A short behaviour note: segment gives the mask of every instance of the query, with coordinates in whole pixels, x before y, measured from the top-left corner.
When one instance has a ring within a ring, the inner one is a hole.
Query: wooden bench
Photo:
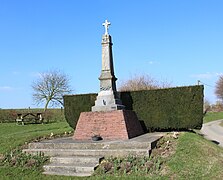
[[[20,124],[24,125],[24,119],[27,119],[28,116],[30,116],[32,120],[33,118],[35,121],[36,124],[38,120],[40,123],[43,123],[43,118],[42,113],[17,113],[17,117],[16,120],[17,124]]]

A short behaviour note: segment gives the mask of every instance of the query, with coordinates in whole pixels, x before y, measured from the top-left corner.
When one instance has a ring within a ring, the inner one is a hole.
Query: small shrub
[[[104,159],[96,170],[95,175],[99,174],[102,175],[106,174],[111,175],[123,176],[124,175],[137,175],[142,176],[157,175],[162,172],[163,174],[166,167],[165,165],[166,163],[171,157],[175,152],[176,147],[177,143],[176,133],[169,133],[158,141],[157,147],[153,150],[151,155],[149,156],[142,156],[130,155],[125,157],[119,158],[121,157],[112,157]],[[181,134],[177,133],[177,137]]]
[[[22,153],[23,152],[19,149],[15,149],[10,152],[5,154],[3,158],[0,160],[2,165],[5,165],[19,167],[24,167],[24,166],[28,168],[35,167],[33,168],[38,168],[42,166],[48,159],[48,157],[46,157],[41,153],[37,155],[33,155]]]

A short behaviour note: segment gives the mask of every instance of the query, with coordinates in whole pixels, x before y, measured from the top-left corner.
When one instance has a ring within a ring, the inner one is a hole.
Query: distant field
[[[205,115],[204,119],[204,123],[211,122],[211,121],[223,119],[223,112],[209,112]]]

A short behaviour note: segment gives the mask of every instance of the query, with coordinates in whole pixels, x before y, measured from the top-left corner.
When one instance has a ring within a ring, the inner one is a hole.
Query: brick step
[[[24,149],[23,152],[24,152],[35,155],[40,153],[40,152],[47,156],[102,156],[107,157],[112,156],[116,156],[121,157],[119,156],[137,155],[148,156],[149,154],[150,149],[96,149],[92,150],[76,149]]]
[[[103,158],[102,156],[65,156],[63,157],[59,156],[55,156],[50,158],[50,162],[56,164],[84,164],[82,165],[91,164],[96,164],[100,163]]]

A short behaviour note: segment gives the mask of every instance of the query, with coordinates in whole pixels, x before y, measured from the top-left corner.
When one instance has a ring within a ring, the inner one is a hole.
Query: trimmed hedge
[[[137,91],[127,92],[121,92],[120,95],[123,105],[125,105],[127,110],[134,110],[137,114],[139,120],[143,121],[147,129],[152,130],[182,129],[201,129],[203,122],[203,86],[188,86],[186,87],[181,87],[164,89],[152,90]],[[65,112],[65,117],[67,121],[72,128],[75,128],[80,114],[82,112],[91,111],[91,108],[94,104],[97,94],[84,94],[80,95],[70,95],[64,96]]]
[[[121,93],[123,104],[129,109],[134,110],[137,114],[139,119],[144,121],[145,124],[148,129],[156,129],[160,130],[171,129],[201,129],[203,122],[203,86],[191,86],[187,87],[180,87],[174,88],[144,91],[131,92]]]
[[[66,95],[62,98],[64,98],[64,107],[65,117],[67,121],[70,126],[70,127],[75,128],[81,112],[87,112],[91,111],[91,107],[94,106],[95,101],[97,96],[97,94],[82,94],[78,95]]]

